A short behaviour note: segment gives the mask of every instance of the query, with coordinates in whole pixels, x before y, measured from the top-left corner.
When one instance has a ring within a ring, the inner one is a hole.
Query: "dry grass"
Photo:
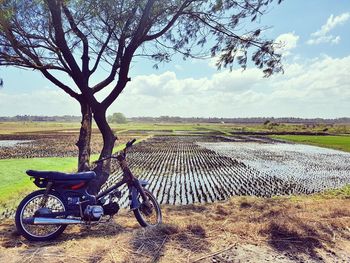
[[[106,224],[97,226],[88,231],[83,227],[76,226],[68,228],[64,234],[55,242],[39,243],[31,243],[18,236],[14,230],[13,221],[8,221],[2,224],[0,230],[0,257],[3,262],[120,262],[214,262],[232,262],[238,258],[249,255],[251,262],[258,262],[265,258],[270,257],[276,262],[305,261],[305,260],[331,262],[337,260],[346,262],[350,259],[346,251],[350,251],[350,199],[322,199],[300,198],[296,201],[288,198],[266,199],[247,197],[245,198],[233,198],[228,201],[214,204],[181,206],[163,206],[165,224],[156,228],[143,229],[138,226],[131,213],[124,211],[113,221]]]

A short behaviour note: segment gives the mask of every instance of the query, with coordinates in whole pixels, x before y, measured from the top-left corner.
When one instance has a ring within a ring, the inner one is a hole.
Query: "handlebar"
[[[94,164],[99,163],[108,159],[117,159],[117,157],[122,153],[119,153],[119,154],[115,156],[113,155],[105,157],[93,162]],[[132,146],[136,141],[136,139],[132,139],[131,141],[127,142],[125,147],[122,151],[125,157],[126,153],[126,150]]]
[[[127,141],[126,148],[124,149],[131,147],[136,141],[136,139],[134,139],[132,140],[128,142]]]

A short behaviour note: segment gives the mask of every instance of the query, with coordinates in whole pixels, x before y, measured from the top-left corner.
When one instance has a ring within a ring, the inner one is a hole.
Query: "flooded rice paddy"
[[[128,158],[130,166],[135,175],[150,182],[148,187],[155,195],[161,204],[183,204],[213,202],[217,200],[223,200],[236,195],[251,195],[263,197],[270,197],[275,195],[308,194],[321,191],[325,189],[340,187],[350,182],[350,169],[349,160],[350,154],[342,152],[311,146],[275,142],[270,139],[247,137],[236,138],[215,136],[155,136],[135,146]],[[121,179],[122,174],[115,165],[117,172],[111,175],[106,187]],[[126,188],[121,199],[122,207],[128,204]]]
[[[0,147],[14,147],[19,145],[20,144],[24,144],[29,143],[32,141],[30,140],[0,140]]]
[[[308,145],[281,143],[241,143],[224,142],[220,143],[200,143],[200,145],[216,152],[224,156],[230,157],[244,163],[249,167],[269,176],[273,176],[281,179],[302,188],[293,190],[296,192],[307,193],[316,192],[331,188],[338,188],[350,183],[350,153]]]
[[[148,188],[156,197],[161,204],[178,204],[204,203],[227,199],[232,196],[249,196],[269,197],[277,195],[304,194],[309,194],[333,188],[338,188],[350,183],[350,153],[306,145],[284,143],[268,138],[252,136],[242,136],[228,137],[213,135],[199,135],[195,136],[181,135],[176,136],[156,135],[134,146],[128,156],[128,162],[131,169],[136,176],[149,182]],[[43,142],[30,140],[6,140],[6,146],[0,149],[0,159],[9,156],[20,157],[25,153],[28,158],[40,156],[44,149],[41,145],[45,142],[47,151],[50,156],[61,156],[61,152],[51,149],[62,149],[55,144],[48,144],[47,137]],[[117,163],[113,161],[112,166],[113,173],[103,188],[110,186],[121,179],[122,173]],[[122,196],[118,203],[123,207],[128,207],[128,192],[126,188],[122,188]],[[13,208],[0,215],[0,218],[13,215]],[[68,145],[73,149],[70,154],[74,155],[73,146]],[[120,142],[124,142],[127,138],[123,138]],[[11,142],[15,146],[10,148]]]

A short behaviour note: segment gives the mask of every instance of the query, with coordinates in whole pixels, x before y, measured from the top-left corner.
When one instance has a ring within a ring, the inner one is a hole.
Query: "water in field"
[[[308,145],[280,143],[262,143],[246,142],[244,143],[221,142],[217,143],[200,143],[201,146],[214,151],[220,154],[237,160],[242,162],[248,166],[265,174],[290,182],[291,184],[296,183],[300,184],[307,189],[314,191],[319,191],[328,188],[336,188],[344,185],[350,183],[350,153]]]
[[[216,136],[156,136],[135,146],[128,158],[132,170],[136,176],[149,181],[148,189],[154,194],[161,204],[181,204],[213,202],[219,200],[223,200],[235,195],[250,195],[266,197],[277,195],[302,194],[309,194],[331,188],[337,188],[350,183],[350,167],[349,162],[350,154],[342,152],[311,146],[282,143],[277,143],[270,139],[260,140],[253,138],[242,138],[233,142],[231,138],[224,138]],[[122,175],[121,171],[117,170],[106,185],[110,185],[121,179]],[[127,193],[124,188],[124,194],[121,202],[122,206],[126,206],[128,201]]]
[[[18,145],[19,144],[28,143],[32,141],[30,140],[0,140],[0,147],[13,147]]]
[[[231,137],[213,136],[170,136],[156,135],[134,146],[130,151],[128,157],[128,162],[132,171],[136,176],[149,182],[148,188],[161,204],[187,205],[185,204],[213,202],[226,199],[232,196],[243,196],[250,195],[264,197],[269,197],[277,195],[308,194],[331,188],[338,188],[350,183],[350,153],[312,146],[296,144],[278,143],[268,138],[259,138],[248,136]],[[112,160],[112,168],[113,172],[103,188],[110,186],[122,179],[122,172],[117,163]],[[125,185],[121,190],[123,194],[118,203],[123,207],[127,207],[129,203],[128,190]],[[25,147],[18,147],[17,143],[29,142],[30,141],[11,141],[16,151]],[[5,141],[7,148],[10,141]],[[28,149],[23,149],[24,154]]]

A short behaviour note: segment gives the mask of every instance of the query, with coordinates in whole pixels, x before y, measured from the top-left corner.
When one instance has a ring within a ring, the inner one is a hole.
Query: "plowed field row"
[[[187,204],[200,202],[213,202],[217,200],[223,200],[233,195],[251,195],[267,197],[292,193],[304,193],[308,191],[300,185],[291,184],[277,177],[268,175],[250,167],[232,158],[223,156],[214,151],[200,146],[197,142],[221,142],[230,141],[228,138],[203,136],[156,136],[135,146],[128,156],[128,161],[131,169],[136,176],[149,182],[148,188],[154,193],[160,203],[165,204]],[[106,187],[121,179],[122,173],[119,171],[111,175]],[[121,199],[121,205],[126,206],[128,202],[125,188],[123,188],[124,194]]]
[[[280,143],[267,143],[263,144],[254,142],[249,143],[231,142],[223,142],[221,143],[198,143],[202,146],[216,152],[221,155],[226,156],[241,161],[264,174],[276,177],[293,185],[293,193],[299,193],[298,189],[304,189],[300,192],[305,193],[319,192],[326,189],[339,188],[350,183],[350,166],[349,161],[350,157],[350,153],[308,145]]]
[[[45,133],[40,132],[28,134],[22,134],[0,135],[0,139],[4,144],[5,145],[0,145],[0,159],[20,158],[49,157],[76,157],[78,154],[76,143],[78,139],[78,132],[52,131]],[[92,154],[97,154],[101,151],[102,140],[102,136],[96,132],[92,134],[91,147]],[[123,144],[135,136],[130,137],[130,135],[122,135],[118,137],[118,144]],[[13,141],[18,143],[11,145]]]

